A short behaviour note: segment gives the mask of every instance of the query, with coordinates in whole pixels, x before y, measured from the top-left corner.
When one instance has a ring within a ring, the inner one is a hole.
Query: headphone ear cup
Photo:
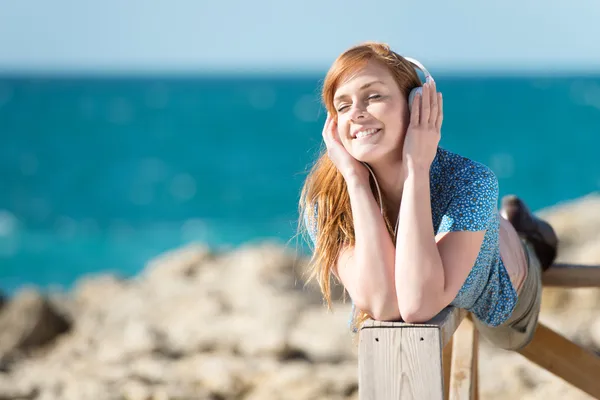
[[[422,86],[419,86],[415,88],[411,90],[411,91],[408,98],[408,103],[409,111],[412,111],[412,107],[414,99],[417,93],[421,94],[422,96]]]

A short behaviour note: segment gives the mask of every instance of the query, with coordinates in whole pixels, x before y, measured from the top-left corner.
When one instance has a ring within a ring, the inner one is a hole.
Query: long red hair
[[[355,246],[355,236],[349,196],[344,178],[329,158],[325,147],[308,174],[301,192],[299,204],[300,221],[299,226],[304,232],[314,234],[315,240],[314,249],[310,263],[310,273],[309,280],[313,279],[317,281],[329,309],[331,309],[331,290],[333,279],[332,268],[336,263],[341,250],[347,246]],[[412,88],[423,85],[413,65],[398,54],[391,50],[389,46],[381,43],[368,42],[348,49],[336,59],[325,77],[322,90],[322,103],[334,118],[337,114],[333,104],[334,95],[340,83],[350,75],[361,69],[370,61],[376,61],[387,67],[403,93],[407,98]],[[353,327],[357,329],[370,316],[363,311],[357,309],[353,317]],[[393,237],[393,227],[384,212],[384,219],[391,237]]]

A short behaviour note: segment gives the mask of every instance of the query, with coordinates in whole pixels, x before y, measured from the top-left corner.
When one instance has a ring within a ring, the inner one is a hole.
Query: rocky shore
[[[110,275],[90,276],[82,279],[71,292],[42,294],[33,288],[25,288],[9,300],[0,295],[0,400],[194,400],[357,399],[357,352],[348,329],[349,304],[337,300],[333,313],[326,311],[315,285],[304,286],[304,274],[307,260],[296,256],[294,249],[267,242],[247,245],[225,253],[217,253],[201,245],[191,245],[171,252],[151,261],[141,273],[130,280]],[[480,367],[481,399],[591,399],[587,395],[529,362],[518,354],[494,349],[482,343]],[[545,289],[540,321],[593,351],[600,352],[600,289]],[[590,196],[545,210],[540,213],[554,225],[561,239],[559,260],[600,265],[600,195]],[[336,298],[341,298],[341,289],[336,287]]]

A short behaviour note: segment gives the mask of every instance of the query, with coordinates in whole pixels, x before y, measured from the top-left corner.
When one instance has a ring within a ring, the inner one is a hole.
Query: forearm
[[[378,204],[373,195],[369,183],[356,180],[349,180],[348,187],[355,233],[355,243],[352,266],[355,270],[353,274],[354,280],[348,284],[355,286],[347,289],[354,291],[357,306],[370,314],[376,319],[395,319],[399,317],[394,281],[394,245],[387,229]]]
[[[441,258],[436,243],[432,220],[429,172],[427,168],[408,168],[408,174],[404,186],[401,206],[399,214],[399,223],[395,255],[395,284],[400,312],[403,319],[409,322],[419,322],[416,320],[429,319],[437,312],[444,289],[444,272]]]

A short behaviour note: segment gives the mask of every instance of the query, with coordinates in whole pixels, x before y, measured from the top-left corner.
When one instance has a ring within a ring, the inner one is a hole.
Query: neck
[[[375,175],[384,199],[384,208],[392,223],[395,223],[398,215],[402,196],[403,188],[406,177],[406,172],[401,159],[390,161],[381,161],[369,163]]]

